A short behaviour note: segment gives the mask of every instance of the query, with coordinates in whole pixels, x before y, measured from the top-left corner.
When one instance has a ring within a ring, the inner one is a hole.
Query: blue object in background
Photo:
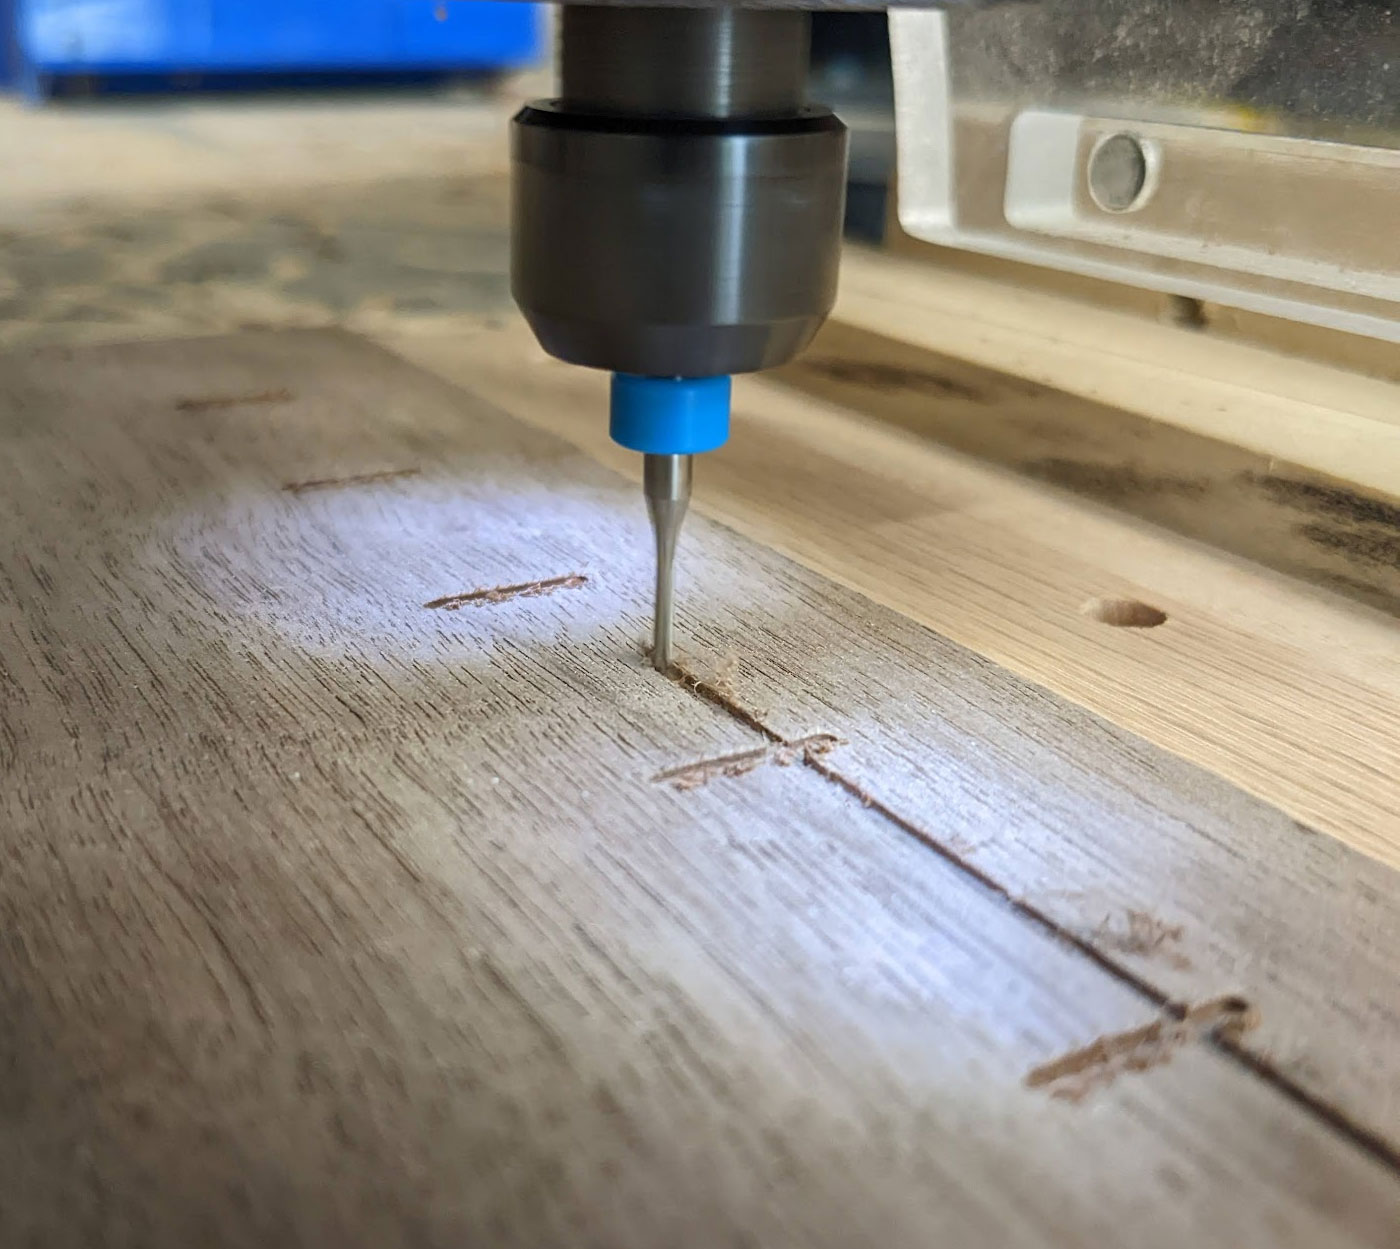
[[[120,84],[122,80],[233,76],[243,80],[258,74],[412,74],[502,70],[536,62],[543,51],[542,18],[535,4],[486,0],[0,0],[7,79],[33,98],[45,96],[52,81],[78,75]]]
[[[610,399],[610,432],[612,439],[626,448],[646,454],[680,455],[705,453],[721,446],[728,439],[732,380],[726,375],[697,378],[650,377],[616,373],[612,377]]]

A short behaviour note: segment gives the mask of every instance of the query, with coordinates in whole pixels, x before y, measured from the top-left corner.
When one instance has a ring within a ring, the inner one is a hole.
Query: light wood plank
[[[499,93],[484,88],[393,99],[348,96],[271,100],[202,97],[124,102],[121,106],[36,108],[11,96],[0,100],[0,164],[8,173],[0,204],[0,227],[19,227],[25,232],[51,229],[57,219],[91,220],[97,205],[105,215],[167,213],[176,205],[198,212],[201,199],[233,207],[248,199],[301,192],[368,193],[383,179],[491,172],[501,177],[508,168],[507,127],[510,116],[528,97],[549,94],[549,74],[515,75]]]
[[[1391,1245],[1400,1216],[1397,1172],[1204,1037],[1073,1102],[1026,1084],[1031,1070],[1080,1044],[1151,1020],[1150,996],[1105,970],[813,768],[793,762],[683,790],[652,778],[675,765],[764,745],[746,725],[644,667],[638,652],[648,584],[644,519],[633,490],[561,445],[351,338],[314,332],[40,354],[4,362],[0,556],[4,868],[2,876],[5,1115],[0,1122],[0,1238],[7,1244],[674,1245],[1098,1245],[1127,1235],[1138,1245]],[[700,518],[687,533],[685,628],[711,646],[743,638],[740,678],[772,681],[769,714],[850,739],[820,760],[867,759],[877,714],[929,680],[959,690],[1000,727],[956,774],[1020,811],[1050,758],[1084,812],[1112,802],[1123,781],[1016,727],[1029,713],[1101,749],[1133,776],[1130,815],[1151,836],[1176,821],[1172,802],[1269,834],[1270,811]],[[868,657],[895,678],[877,701],[847,680],[838,701],[804,701],[783,670],[839,672],[874,637]],[[446,612],[422,605],[444,595],[576,574],[584,583]],[[930,705],[918,731],[960,736],[952,706]]]
[[[1238,340],[1279,353],[1286,357],[1337,366],[1347,373],[1361,373],[1393,381],[1400,380],[1394,345],[1383,340],[1271,316],[1217,303],[1180,296],[915,240],[900,228],[895,211],[897,197],[892,196],[882,249],[940,271],[989,279],[1004,288],[1025,289],[1070,298],[1064,309],[1072,318],[1075,303],[1128,312],[1160,323],[1205,332],[1213,337]]]
[[[1152,321],[1066,297],[859,248],[846,249],[836,318],[850,325],[976,363],[1300,465],[1392,495],[1400,495],[1400,414],[1395,383],[1338,367]]]
[[[809,351],[774,375],[786,384],[817,397],[906,428],[937,443],[1056,486],[1355,599],[1400,618],[1400,501],[1282,460],[1182,430],[1176,426],[973,365],[916,344],[890,339],[841,323],[831,323]]]

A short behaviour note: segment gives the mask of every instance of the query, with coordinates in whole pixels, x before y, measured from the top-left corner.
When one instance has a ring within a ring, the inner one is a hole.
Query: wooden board
[[[941,273],[988,279],[1007,293],[1028,291],[1066,297],[1065,311],[1073,319],[1076,305],[1086,304],[1205,333],[1212,338],[1229,339],[1279,352],[1290,361],[1314,361],[1393,381],[1400,379],[1393,343],[1184,296],[1180,296],[916,240],[902,230],[897,221],[897,196],[891,196],[882,249]]]
[[[837,322],[828,325],[813,348],[774,376],[798,390],[906,428],[930,440],[1171,529],[1299,579],[1346,595],[1400,619],[1400,501],[1285,461],[1006,374],[1000,374],[929,349]]]
[[[1316,828],[1400,865],[1400,667],[1394,621],[1229,555],[1238,534],[1213,530],[1225,554],[1140,523],[1121,508],[1165,505],[1169,522],[1191,517],[1202,496],[1178,491],[1184,475],[1218,474],[1219,443],[1143,416],[961,360],[943,375],[993,400],[971,407],[933,382],[902,385],[886,340],[841,322],[814,346],[813,368],[787,374],[807,392],[741,378],[736,440],[700,469],[697,505],[734,527],[1237,783]],[[439,165],[426,177],[274,195],[256,186],[242,197],[137,214],[96,203],[0,250],[0,343],[119,341],[342,321],[447,377],[512,395],[516,415],[555,432],[624,473],[636,463],[606,438],[601,377],[560,366],[552,369],[509,309],[502,180],[444,176]],[[1214,412],[1259,417],[1259,430],[1327,429],[1297,409],[1279,419],[1268,384],[1317,406],[1400,409],[1392,387],[1350,395],[1348,377],[1270,356],[1269,369],[1217,342],[1198,360],[1194,337],[1148,325],[1140,339],[1080,316],[1076,303],[1022,307],[1015,289],[969,291],[900,269],[871,276],[940,296],[931,314],[906,307],[899,330],[975,356],[985,348],[1006,368],[1042,369],[1056,387],[1103,380],[1078,354],[1035,349],[1037,329],[1098,343],[1111,338],[1115,402],[1144,406],[1174,395],[1204,419]],[[1015,421],[1034,438],[1033,460],[1103,460],[1102,434],[1118,434],[1109,451],[1129,458],[1133,472],[1059,471],[1064,486],[1097,489],[1111,506],[1084,506],[1072,494],[983,465],[905,427],[935,433],[951,428],[981,442]],[[1168,626],[1147,633],[1109,628],[1079,610],[1091,600],[1137,598],[1169,614]],[[1273,527],[1331,522],[1329,495],[1314,509],[1277,507]],[[303,114],[257,113],[262,129],[298,132]],[[416,118],[389,108],[375,125],[413,128]],[[474,344],[468,337],[504,323],[516,327]],[[860,285],[862,252],[846,264]],[[1173,453],[1171,473],[1158,466],[1163,448]],[[1385,534],[1365,548],[1383,554]],[[121,190],[104,170],[103,190]]]
[[[1378,954],[1397,938],[1395,876],[1219,782],[699,517],[687,528],[683,621],[698,682],[664,681],[639,656],[648,587],[646,525],[635,490],[561,444],[352,337],[319,332],[37,353],[0,367],[0,607],[3,905],[0,1244],[1095,1245],[1387,1245],[1400,1225],[1400,1169],[1390,1137],[1397,1055],[1374,1034],[1397,983]],[[1172,919],[1209,883],[1250,896],[1206,931],[1125,950],[1110,928],[1078,934],[1051,914],[1043,890],[1121,857],[1127,883]],[[1289,1026],[1321,1073],[1310,1086],[1253,1044]],[[1328,1104],[1344,1054],[1366,1065],[1367,1115]],[[1350,974],[1300,956],[1306,937],[1344,950]],[[995,875],[1009,857],[1039,882],[1029,902]],[[1250,999],[1193,1011],[1202,982]],[[987,858],[958,838],[997,838]]]
[[[552,91],[551,73],[514,74],[500,89],[467,87],[434,95],[377,97],[369,93],[318,98],[310,93],[274,99],[197,92],[166,97],[153,106],[129,105],[35,107],[10,95],[0,100],[0,166],[8,171],[5,196],[0,201],[0,230],[21,229],[5,243],[75,221],[91,220],[96,206],[144,217],[164,215],[176,206],[198,213],[209,202],[235,212],[249,198],[300,192],[373,195],[375,185],[386,179],[491,172],[503,177],[509,165],[505,137],[510,117],[526,99]]]
[[[844,256],[836,318],[846,324],[1013,375],[1304,467],[1393,496],[1400,496],[1400,416],[1395,382],[1307,358],[1293,351],[1275,351],[1101,307],[974,272],[958,272],[861,248],[849,248]]]
[[[860,622],[844,632],[840,667],[824,663],[831,649],[824,632],[801,636],[764,620],[780,593],[759,571],[740,596],[761,604],[731,628],[707,618],[703,654],[724,669],[740,703],[765,708],[784,734],[821,707],[864,718],[837,728],[852,739],[847,780],[890,799],[894,812],[928,829],[919,812],[933,809],[950,850],[1006,890],[1171,1000],[1188,1001],[1241,990],[1260,1008],[1263,1023],[1249,1040],[1256,1054],[1302,1091],[1341,1109],[1359,1126],[1400,1142],[1400,1088],[1389,1054],[1400,1031],[1400,988],[1389,933],[1400,915],[1399,876],[1278,813],[1251,831],[1228,786],[1157,752],[1149,770],[1171,778],[1129,814],[1123,793],[1143,791],[1125,770],[1143,766],[1137,743],[1120,753],[1092,729],[1073,730],[1040,720],[1041,698],[1027,696],[1014,714],[977,713],[986,703],[1004,704],[990,671],[971,700],[936,673],[915,680],[924,633],[896,615],[875,629],[857,596],[844,596],[837,617]],[[742,424],[732,444],[700,465],[701,483],[751,503],[767,523],[784,511],[808,524],[809,559],[819,544],[848,568],[864,564],[871,585],[897,586],[911,601],[970,602],[990,617],[979,581],[996,573],[996,554],[1016,549],[996,516],[965,509],[973,484],[960,481],[950,498],[942,478],[923,478],[907,444],[903,471],[890,453],[871,464],[861,452],[879,444],[869,424],[849,430],[829,460],[817,448],[832,423],[810,428],[811,444],[797,436],[799,412],[809,423],[818,415],[804,399],[789,421],[749,423],[760,410],[776,416],[779,388],[760,384],[739,401]],[[1083,618],[1075,597],[1062,606],[1067,628],[1096,629],[1102,638],[1099,680],[1143,697],[1210,699],[1218,744],[1238,736],[1257,757],[1319,755],[1331,730],[1352,754],[1333,762],[1364,785],[1369,760],[1395,759],[1394,705],[1366,697],[1345,676],[1264,648],[1224,648],[1219,628],[1173,611],[1170,629],[1113,629]],[[514,413],[579,425],[603,410],[602,380],[511,347],[509,331],[458,345],[458,359],[475,390]],[[1011,759],[1028,737],[1075,753],[1083,774],[1114,777],[1096,808],[1057,763],[1019,773],[1014,792],[986,783],[973,761],[991,750]],[[1236,707],[1210,685],[1234,662],[1246,673],[1274,672],[1279,685]],[[1374,827],[1390,838],[1397,832],[1393,790],[1385,791]],[[1171,690],[1191,675],[1178,655],[1211,655],[1195,686]],[[1364,743],[1357,724],[1370,714],[1386,729],[1375,743]],[[1287,683],[1303,670],[1316,674],[1307,695]],[[779,683],[764,673],[775,647],[781,652]],[[792,438],[781,450],[767,443],[778,427]],[[1340,803],[1342,795],[1323,789],[1317,799]],[[755,637],[760,661],[744,663]]]
[[[992,468],[847,406],[765,379],[737,380],[735,434],[728,446],[704,459],[696,473],[697,505],[727,524],[1278,805],[1303,822],[1393,865],[1400,865],[1400,658],[1394,619],[1011,473]],[[395,349],[490,398],[522,419],[563,436],[615,470],[640,476],[635,460],[606,437],[606,378],[548,360],[521,324],[489,332],[430,333],[423,327],[386,336]],[[1107,626],[1082,609],[1103,599],[1142,602],[1167,614],[1167,624],[1148,630]],[[1047,391],[1035,411],[1049,428],[1060,419],[1060,403]],[[877,407],[889,399],[873,389],[849,403]],[[997,395],[996,375],[983,375],[977,385]]]

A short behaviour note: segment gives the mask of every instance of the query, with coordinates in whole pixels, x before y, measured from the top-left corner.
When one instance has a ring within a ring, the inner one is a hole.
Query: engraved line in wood
[[[342,477],[313,479],[283,484],[282,488],[285,492],[296,494],[315,490],[373,483],[394,480],[418,475],[422,471],[417,468],[404,468],[378,471]]]
[[[427,602],[422,606],[432,609],[456,610],[465,605],[496,604],[523,597],[537,597],[551,594],[558,590],[577,588],[586,584],[588,578],[581,574],[570,574],[549,579],[496,587],[476,589],[468,592],[445,596]]]
[[[1258,1013],[1242,998],[1232,995],[1213,999],[1188,1010],[1183,1018],[1163,1017],[1141,1027],[1096,1038],[1093,1042],[1032,1069],[1024,1078],[1027,1088],[1048,1088],[1052,1097],[1075,1103],[1115,1082],[1120,1076],[1148,1071],[1168,1063],[1180,1048],[1206,1036],[1233,1041],[1258,1024]]]
[[[670,783],[676,790],[689,791],[720,777],[740,777],[770,762],[786,768],[799,759],[807,763],[809,755],[816,756],[825,754],[841,743],[841,739],[831,733],[816,733],[796,740],[703,760],[663,770],[651,779],[657,783]]]

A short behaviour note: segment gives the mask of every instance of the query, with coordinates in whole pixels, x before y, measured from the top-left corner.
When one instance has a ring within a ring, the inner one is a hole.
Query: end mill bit
[[[677,542],[691,494],[693,456],[688,455],[646,454],[644,458],[644,493],[655,536],[656,552],[656,576],[652,662],[657,671],[667,673],[673,664],[674,560]]]

